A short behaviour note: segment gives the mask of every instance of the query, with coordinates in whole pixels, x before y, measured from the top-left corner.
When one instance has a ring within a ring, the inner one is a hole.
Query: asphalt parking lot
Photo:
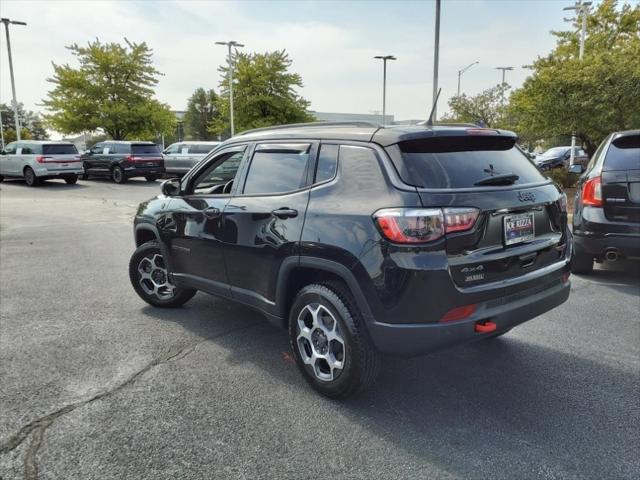
[[[640,267],[637,262],[600,267],[589,277],[572,276],[572,297],[559,308],[497,339],[414,359],[387,359],[376,387],[356,399],[340,402],[323,399],[308,388],[289,356],[287,336],[250,310],[200,294],[182,309],[163,311],[145,305],[129,286],[127,266],[133,247],[131,220],[138,203],[158,193],[160,184],[134,180],[121,186],[104,181],[81,181],[72,187],[54,180],[34,190],[17,181],[0,183],[0,477],[8,479],[333,478],[608,479],[638,478],[640,465]]]

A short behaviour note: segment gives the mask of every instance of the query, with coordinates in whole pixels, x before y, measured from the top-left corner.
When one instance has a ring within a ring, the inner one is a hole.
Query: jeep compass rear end
[[[171,179],[163,184],[164,195],[141,205],[134,226],[137,249],[130,262],[130,278],[137,293],[146,301],[161,308],[182,305],[199,290],[234,300],[262,311],[274,324],[287,328],[296,361],[306,380],[321,393],[334,398],[349,396],[372,382],[384,354],[418,355],[455,345],[498,335],[563,303],[569,295],[569,262],[572,246],[567,220],[565,196],[515,146],[516,136],[510,132],[461,126],[407,127],[382,128],[365,124],[327,124],[317,123],[256,130],[231,138],[193,168],[181,181]]]

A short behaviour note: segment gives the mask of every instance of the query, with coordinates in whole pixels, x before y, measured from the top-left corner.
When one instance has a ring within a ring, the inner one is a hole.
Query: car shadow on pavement
[[[461,478],[534,478],[540,476],[607,478],[631,478],[640,468],[640,461],[636,454],[640,445],[640,414],[637,397],[640,381],[637,372],[573,353],[566,353],[522,339],[514,333],[413,359],[385,357],[377,385],[355,398],[342,401],[322,400],[325,406],[397,448],[404,450],[419,465],[435,465]],[[268,375],[270,381],[282,383],[295,403],[316,403],[315,394],[298,373],[290,355],[287,332],[270,326],[260,315],[243,307],[215,299],[215,307],[200,294],[189,308],[173,311],[145,308],[145,313],[166,321],[177,322],[226,352],[224,361],[231,365],[250,364]],[[212,332],[221,328],[232,330],[240,321],[253,332],[239,331],[216,337]]]
[[[640,296],[640,260],[632,259],[625,259],[615,262],[611,262],[595,263],[593,272],[587,275],[575,275],[577,278],[624,293],[634,293]],[[640,302],[640,297],[637,301]]]

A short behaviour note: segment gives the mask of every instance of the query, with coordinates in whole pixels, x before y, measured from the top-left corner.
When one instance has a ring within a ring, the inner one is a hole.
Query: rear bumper
[[[80,162],[77,167],[69,168],[56,168],[52,166],[48,166],[40,168],[34,168],[34,172],[37,178],[53,178],[73,176],[77,176],[82,175],[84,171]]]
[[[393,324],[373,322],[368,329],[374,343],[381,352],[394,355],[413,356],[424,354],[456,345],[462,344],[485,338],[495,333],[507,330],[546,312],[566,301],[570,291],[570,281],[564,282],[556,278],[553,282],[542,284],[512,295],[491,300],[479,305],[473,315],[464,320],[446,323],[412,324]],[[497,325],[495,332],[489,333],[476,333],[475,323],[491,321]]]
[[[165,173],[165,168],[161,164],[156,166],[125,166],[123,169],[126,177],[128,178],[144,176],[155,175],[160,176]]]
[[[588,234],[591,232],[574,233],[575,249],[581,253],[585,253],[593,255],[594,257],[603,256],[605,251],[611,249],[616,249],[623,257],[640,257],[640,234],[626,233],[628,234]]]

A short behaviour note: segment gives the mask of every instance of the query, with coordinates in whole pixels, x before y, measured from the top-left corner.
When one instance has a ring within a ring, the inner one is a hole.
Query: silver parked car
[[[165,168],[166,173],[182,175],[187,173],[191,168],[208,154],[212,150],[222,142],[198,141],[184,141],[182,142],[174,143],[164,150]]]
[[[44,180],[58,178],[64,179],[68,184],[76,184],[79,175],[83,174],[82,162],[78,150],[74,144],[67,142],[23,140],[9,143],[2,152],[0,159],[0,180],[9,177],[24,178],[28,186],[36,186]]]

